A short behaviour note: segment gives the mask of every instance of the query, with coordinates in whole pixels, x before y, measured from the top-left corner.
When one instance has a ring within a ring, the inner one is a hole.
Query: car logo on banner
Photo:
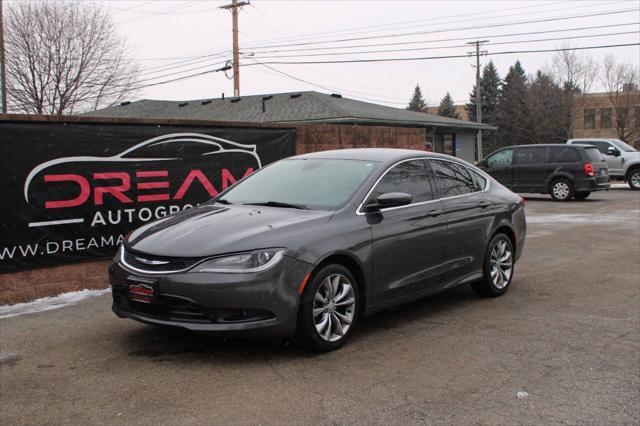
[[[88,222],[93,226],[133,222],[131,209],[125,211],[126,207],[143,206],[147,203],[173,203],[181,210],[185,203],[190,207],[194,198],[199,203],[207,200],[262,166],[261,160],[256,151],[256,145],[242,144],[225,139],[198,133],[172,133],[144,141],[118,154],[109,157],[89,156],[64,157],[45,162],[33,168],[26,178],[23,189],[24,200],[28,203],[42,209],[42,220],[29,222],[29,227],[46,226]],[[107,207],[111,216],[100,215],[91,218],[75,216],[74,211],[86,210],[87,206],[98,208]],[[138,208],[142,213],[138,219],[138,223],[158,218],[150,209]],[[45,220],[51,219],[47,213],[52,213],[56,220]],[[123,211],[112,212],[115,208]]]

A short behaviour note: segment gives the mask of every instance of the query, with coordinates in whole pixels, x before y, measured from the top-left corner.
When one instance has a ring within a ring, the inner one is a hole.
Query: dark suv
[[[587,146],[556,144],[539,144],[535,145],[524,145],[508,147],[497,150],[485,158],[479,166],[501,183],[515,192],[534,193],[549,193],[555,201],[566,201],[574,197],[579,200],[587,198],[593,191],[606,190],[610,188],[608,169],[604,158],[598,149],[592,146]]]

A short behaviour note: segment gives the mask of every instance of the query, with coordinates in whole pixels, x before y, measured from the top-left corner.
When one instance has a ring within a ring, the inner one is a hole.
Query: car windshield
[[[379,167],[380,162],[336,159],[291,159],[281,161],[260,170],[223,193],[217,200],[224,203],[238,204],[267,205],[273,207],[290,207],[317,210],[334,210],[347,202],[354,193],[370,174]]]
[[[631,146],[624,142],[618,139],[613,140],[611,141],[622,150],[626,152],[636,152],[637,150]]]

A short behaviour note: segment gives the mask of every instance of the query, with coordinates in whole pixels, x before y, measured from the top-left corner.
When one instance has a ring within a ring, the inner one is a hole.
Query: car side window
[[[442,198],[471,193],[476,192],[476,187],[473,179],[465,167],[449,161],[435,160],[431,160],[430,162],[434,171],[440,190]]]
[[[506,149],[499,151],[487,158],[487,166],[493,169],[510,167],[512,165],[513,149]]]
[[[558,146],[550,147],[550,158],[551,162],[558,163],[568,163],[579,162],[580,158],[577,149],[566,145],[560,145]]]
[[[522,165],[539,164],[547,162],[547,147],[519,147],[516,152],[515,157],[515,164]]]
[[[388,171],[375,187],[367,201],[368,202],[374,201],[378,196],[385,193],[396,192],[406,193],[413,196],[412,203],[427,201],[434,199],[433,191],[431,186],[429,170],[425,160],[410,160],[398,164]]]
[[[487,183],[487,179],[486,178],[475,171],[471,169],[467,169],[471,175],[475,185],[475,190],[477,191],[481,191],[485,189]]]
[[[610,144],[610,143],[602,141],[587,141],[583,143],[589,145],[591,145],[597,147],[599,151],[603,154],[607,155],[608,153],[608,148],[614,146]]]

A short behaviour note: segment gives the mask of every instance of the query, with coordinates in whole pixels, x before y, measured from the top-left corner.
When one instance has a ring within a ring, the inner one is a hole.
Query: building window
[[[601,108],[600,111],[600,128],[607,129],[612,128],[612,108]]]
[[[595,127],[595,119],[596,113],[594,108],[585,108],[584,111],[584,128],[587,129],[594,129]]]
[[[617,127],[621,128],[625,128],[628,127],[629,123],[629,111],[627,107],[620,107],[616,108],[616,117]]]

